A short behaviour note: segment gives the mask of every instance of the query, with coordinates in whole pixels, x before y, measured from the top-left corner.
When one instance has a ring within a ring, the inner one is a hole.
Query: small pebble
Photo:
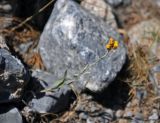
[[[144,118],[142,113],[137,113],[134,118],[139,120],[143,120]]]
[[[115,115],[117,119],[118,118],[121,118],[122,117],[124,112],[121,110],[117,110]]]
[[[137,89],[136,97],[140,100],[138,101],[141,101],[147,97],[147,91],[142,89]]]
[[[126,106],[127,108],[131,107],[131,102],[128,102]]]
[[[86,120],[88,117],[89,116],[85,113],[83,112],[79,114],[79,118],[83,120]]]
[[[92,111],[90,112],[94,112],[98,109],[96,108],[98,107],[92,106],[90,110]]]
[[[113,111],[110,109],[106,109],[105,111],[106,113],[105,118],[110,120],[111,121],[113,119],[114,115]]]
[[[131,105],[132,106],[138,106],[140,101],[137,99],[133,99]]]
[[[158,115],[158,110],[157,109],[153,109],[152,112],[153,113],[157,113]]]
[[[157,113],[153,113],[150,117],[149,115],[149,120],[158,120],[159,117]]]
[[[160,64],[157,65],[152,68],[153,73],[154,72],[160,72]]]
[[[104,118],[102,117],[98,117],[97,119],[96,117],[96,122],[101,123],[106,123]]]
[[[124,117],[132,117],[133,115],[134,114],[130,111],[126,111],[128,112],[125,112]]]
[[[131,123],[144,123],[144,118],[142,113],[137,113],[134,118],[134,121],[133,119]]]
[[[12,9],[11,5],[7,4],[5,6],[4,4],[2,8],[4,11],[8,11],[7,12],[12,10]]]
[[[117,122],[120,123],[128,123],[128,121],[124,119],[121,119]]]
[[[87,118],[86,123],[95,123],[93,119],[94,118]]]
[[[137,120],[135,119],[130,122],[132,123],[144,123],[144,121],[142,120]]]

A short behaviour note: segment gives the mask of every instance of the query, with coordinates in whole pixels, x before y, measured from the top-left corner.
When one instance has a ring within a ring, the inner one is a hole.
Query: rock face
[[[12,101],[20,98],[22,94],[23,88],[25,86],[29,79],[29,76],[27,71],[23,65],[20,60],[11,55],[11,53],[5,48],[0,48],[0,103],[5,102]]]
[[[137,43],[141,45],[144,44],[142,45],[147,45],[151,43],[151,41],[150,43],[148,39],[151,38],[152,38],[153,35],[152,34],[153,32],[158,33],[158,32],[160,28],[159,24],[160,25],[159,19],[158,21],[156,18],[153,18],[153,19],[141,21],[141,22],[135,25],[131,28],[129,29],[128,34],[130,38],[132,43]]]
[[[159,40],[160,36],[159,38],[160,23],[158,19],[154,18],[152,19],[143,21],[137,24],[131,28],[129,29],[128,34],[130,38],[131,43],[140,45],[141,46],[146,47],[148,48],[152,58],[154,57],[152,56],[158,57],[156,58],[160,59],[160,44]]]
[[[30,83],[32,91],[33,92],[35,93],[34,98],[32,96],[32,99],[29,99],[28,104],[32,108],[31,111],[35,112],[34,111],[42,113],[51,112],[58,113],[56,112],[64,111],[69,105],[69,101],[71,97],[71,88],[69,86],[65,85],[60,88],[57,88],[58,83],[54,83],[55,78],[52,74],[42,71],[38,70],[34,70],[32,74],[32,77],[34,77],[34,79],[32,83]],[[51,91],[47,91],[43,92],[40,91],[46,90],[51,88],[55,88]],[[25,110],[25,112],[28,112],[29,110]],[[26,107],[25,109],[27,109]],[[27,97],[28,99],[28,96]]]
[[[0,108],[1,109],[0,116],[0,123],[23,123],[22,117],[20,113],[17,108],[12,108],[8,109],[7,107],[3,108]]]
[[[111,6],[107,4],[104,0],[84,0],[81,2],[81,6],[83,7],[93,14],[97,16],[102,18],[107,24],[112,26],[113,28],[117,28],[117,25],[114,14],[113,14]]]
[[[39,50],[44,64],[47,70],[48,71],[53,73],[57,78],[62,78],[64,75],[64,73],[67,69],[67,78],[74,78],[75,74],[79,74],[87,65],[91,65],[84,73],[79,76],[78,81],[85,87],[92,91],[100,91],[107,87],[109,83],[113,81],[117,74],[121,69],[125,61],[126,57],[126,50],[122,41],[118,33],[114,31],[111,27],[105,24],[104,21],[91,14],[87,11],[80,7],[78,4],[71,0],[58,0],[53,10],[49,20],[45,27],[45,28],[40,38],[39,46]],[[111,37],[119,42],[119,45],[117,49],[107,50],[105,46],[108,42],[110,37]],[[102,58],[106,53],[106,57]],[[97,64],[95,62],[98,60]]]

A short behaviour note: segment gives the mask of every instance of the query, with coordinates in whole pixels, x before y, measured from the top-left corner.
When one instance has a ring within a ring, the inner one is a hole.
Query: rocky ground
[[[160,123],[160,32],[160,21],[159,23],[160,14],[159,10],[160,6],[160,0],[67,0],[53,0],[49,1],[45,0],[1,0],[0,3],[0,92],[0,123]]]

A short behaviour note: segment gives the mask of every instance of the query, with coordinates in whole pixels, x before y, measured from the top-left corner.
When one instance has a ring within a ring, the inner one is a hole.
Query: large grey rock
[[[39,45],[39,49],[42,59],[47,71],[51,72],[58,78],[62,78],[64,75],[64,73],[67,69],[68,75],[67,73],[67,78],[73,78],[74,74],[79,74],[85,67],[87,65],[95,64],[90,67],[78,78],[78,81],[85,87],[93,91],[100,91],[108,86],[109,83],[113,81],[117,74],[121,69],[125,61],[126,57],[126,50],[122,41],[118,33],[109,26],[105,24],[103,20],[94,16],[87,11],[80,7],[78,4],[71,0],[58,0],[55,6],[48,22],[46,25],[44,30],[40,38]],[[120,43],[117,49],[112,49],[109,53],[105,46],[111,36]],[[100,57],[104,56],[108,52],[107,56],[95,63]]]
[[[29,75],[23,64],[22,65],[21,61],[12,55],[11,54],[6,48],[0,48],[0,103],[12,101],[19,99],[22,95],[22,91],[24,90],[24,87],[27,83],[29,79]]]
[[[20,113],[17,108],[12,108],[4,107],[2,108],[1,106],[0,111],[1,109],[0,114],[0,123],[23,123],[22,117]]]
[[[67,85],[64,83],[61,87],[56,85],[58,85],[61,83],[54,83],[56,79],[55,78],[52,74],[39,70],[34,70],[36,71],[33,71],[32,75],[34,78],[33,83],[30,83],[31,85],[30,89],[32,89],[32,91],[35,95],[33,96],[35,97],[28,101],[28,105],[30,105],[31,111],[35,112],[34,111],[42,113],[51,112],[57,113],[58,112],[64,111],[69,105],[69,104],[71,97],[71,88]],[[28,112],[28,110],[25,110],[25,112]],[[35,80],[36,79],[38,80]]]

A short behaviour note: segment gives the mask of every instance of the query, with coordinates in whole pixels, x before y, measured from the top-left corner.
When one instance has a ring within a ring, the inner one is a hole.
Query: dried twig
[[[49,2],[40,9],[39,10],[39,11],[34,14],[31,16],[30,16],[27,18],[25,20],[15,27],[12,28],[11,31],[14,31],[26,24],[27,22],[31,20],[37,15],[42,12],[55,1],[53,0],[52,0]]]

